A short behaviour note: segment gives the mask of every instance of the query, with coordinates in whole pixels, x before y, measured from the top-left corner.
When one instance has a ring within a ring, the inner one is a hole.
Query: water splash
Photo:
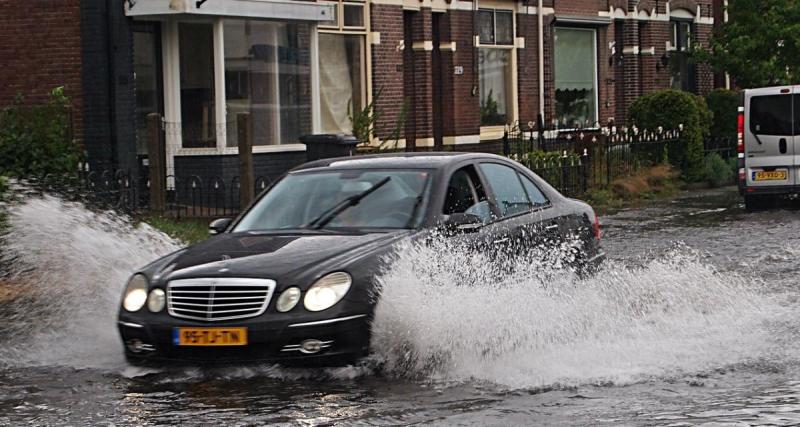
[[[4,341],[0,349],[0,363],[87,366],[122,365],[123,361],[121,349],[115,326],[117,309],[124,285],[132,271],[180,247],[180,243],[145,224],[135,226],[129,218],[110,212],[94,212],[79,203],[65,201],[55,196],[46,195],[41,197],[30,197],[10,207],[8,213],[8,230],[2,237],[2,251],[0,255],[0,282],[5,282],[7,287],[14,287],[17,297],[4,304],[0,317],[0,337]]]
[[[762,282],[728,273],[723,274],[699,260],[699,256],[683,245],[637,268],[610,262],[594,277],[582,280],[563,270],[551,270],[549,262],[518,261],[509,275],[497,275],[495,270],[484,269],[482,255],[474,255],[440,242],[429,246],[406,246],[381,280],[382,292],[373,328],[373,346],[388,372],[396,375],[460,381],[484,380],[512,387],[539,387],[596,383],[626,383],[751,361],[780,346],[772,339],[771,324],[786,313],[773,299],[760,292]],[[470,276],[468,282],[457,279],[466,270]]]
[[[464,250],[443,240],[428,245],[404,246],[396,253],[390,268],[381,276],[382,292],[373,327],[373,357],[361,366],[328,370],[302,370],[263,366],[207,371],[188,370],[158,375],[163,382],[264,377],[290,381],[310,379],[349,379],[378,374],[427,380],[484,381],[516,388],[595,383],[623,383],[700,371],[769,357],[776,347],[797,342],[785,333],[773,334],[781,318],[795,317],[763,291],[761,281],[729,273],[721,274],[686,247],[678,245],[654,260],[629,263],[610,262],[593,277],[583,280],[567,270],[552,267],[566,258],[561,252],[547,252],[521,260],[498,264],[487,255]],[[84,366],[117,369],[126,377],[146,375],[152,371],[125,368],[114,319],[125,280],[133,270],[182,245],[147,225],[134,226],[128,218],[109,212],[95,212],[53,196],[28,198],[9,209],[9,226],[0,255],[0,279],[23,291],[0,311],[0,364]]]

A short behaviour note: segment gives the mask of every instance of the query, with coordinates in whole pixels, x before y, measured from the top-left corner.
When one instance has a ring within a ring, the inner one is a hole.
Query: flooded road
[[[385,302],[378,306],[375,325],[375,356],[361,366],[332,369],[291,369],[268,366],[204,369],[148,370],[126,366],[113,325],[122,284],[131,270],[178,246],[153,229],[133,228],[111,215],[98,215],[53,199],[30,201],[12,219],[14,240],[4,256],[16,266],[11,273],[27,290],[0,314],[0,425],[242,425],[265,424],[306,425],[354,424],[513,425],[593,425],[800,424],[800,314],[799,304],[800,211],[794,205],[768,212],[746,213],[734,189],[697,192],[602,218],[609,263],[594,279],[539,275],[534,271],[482,287],[442,287],[452,276],[451,268],[466,261],[455,256],[449,263],[425,264],[432,254],[410,249],[383,278]]]

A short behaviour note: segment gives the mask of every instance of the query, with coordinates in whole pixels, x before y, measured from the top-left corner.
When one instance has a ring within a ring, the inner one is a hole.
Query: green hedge
[[[683,125],[683,130],[680,143],[670,145],[667,153],[669,162],[681,170],[683,178],[691,182],[697,182],[704,179],[703,163],[704,159],[703,138],[708,135],[713,116],[706,103],[704,98],[690,93],[671,89],[667,89],[650,93],[639,98],[632,104],[629,113],[629,122],[641,129],[676,129]]]
[[[737,118],[738,108],[740,104],[740,92],[724,89],[714,89],[706,98],[707,104],[713,115],[713,118],[710,129],[710,135],[713,137],[725,137],[735,139],[737,131]]]
[[[14,105],[0,110],[0,156],[3,160],[0,164],[0,175],[24,178],[39,178],[49,175],[57,175],[61,176],[77,174],[80,151],[76,143],[71,139],[70,126],[69,100],[63,93],[63,88],[58,87],[51,92],[49,103],[42,105],[30,106],[24,105],[22,97],[18,97]]]

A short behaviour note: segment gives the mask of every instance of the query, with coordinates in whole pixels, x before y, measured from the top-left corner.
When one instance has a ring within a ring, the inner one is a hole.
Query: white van
[[[746,209],[750,210],[769,207],[781,195],[800,193],[800,135],[797,131],[800,127],[800,86],[783,86],[744,90],[742,105],[739,109],[738,124],[739,191],[744,197]]]

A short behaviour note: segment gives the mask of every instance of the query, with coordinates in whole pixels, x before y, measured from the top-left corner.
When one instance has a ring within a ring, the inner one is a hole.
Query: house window
[[[555,83],[556,105],[556,126],[560,128],[569,128],[592,127],[596,125],[598,116],[597,107],[597,95],[596,29],[556,27],[555,32]]]
[[[240,19],[225,19],[224,24],[225,85],[227,135],[227,146],[234,147],[238,145],[238,114],[249,113],[253,145],[272,145],[297,142],[300,135],[310,133],[311,110],[309,40],[311,32],[308,24]]]
[[[695,71],[695,66],[689,60],[689,55],[692,45],[692,22],[684,20],[673,20],[671,23],[671,38],[672,50],[670,53],[670,72],[671,88],[692,92],[696,92]]]
[[[181,124],[182,142],[183,148],[207,148],[216,146],[214,65],[213,48],[213,26],[209,23],[183,23],[179,23],[179,49]]]
[[[513,98],[512,89],[512,62],[514,33],[513,12],[508,10],[480,9],[478,13],[479,41],[479,79],[481,126],[504,125],[510,123]]]
[[[352,124],[350,118],[352,112],[363,110],[367,102],[367,81],[366,66],[367,50],[366,39],[367,29],[365,16],[366,4],[349,1],[335,3],[337,12],[334,19],[320,24],[318,37],[320,103],[320,131],[326,133],[352,133]]]

